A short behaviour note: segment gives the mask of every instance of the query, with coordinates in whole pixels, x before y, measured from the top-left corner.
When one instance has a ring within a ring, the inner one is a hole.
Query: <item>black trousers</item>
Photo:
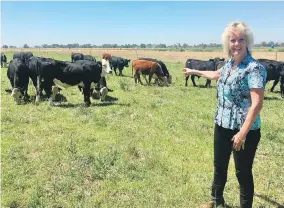
[[[252,168],[256,150],[261,136],[260,129],[254,130],[250,130],[246,137],[245,146],[244,150],[237,151],[233,149],[233,142],[231,141],[232,137],[240,130],[232,130],[228,129],[215,125],[214,138],[214,180],[213,180],[211,196],[216,203],[216,205],[224,204],[223,192],[227,179],[227,173],[230,156],[232,151],[234,158],[236,174],[240,187],[240,202],[241,208],[250,208],[252,207],[254,191],[254,185],[252,172]]]

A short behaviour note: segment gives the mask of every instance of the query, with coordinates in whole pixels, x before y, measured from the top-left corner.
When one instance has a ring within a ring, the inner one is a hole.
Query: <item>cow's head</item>
[[[129,67],[129,64],[131,60],[129,59],[123,59],[124,65],[125,67]]]
[[[172,83],[172,75],[169,74],[167,77],[167,81],[169,85],[170,84]]]
[[[102,59],[102,74],[101,75],[102,77],[106,76],[106,74],[112,73],[112,72],[109,61],[108,59]]]
[[[12,94],[15,104],[19,105],[22,104],[22,99],[23,95],[20,90],[21,89],[15,88],[12,90]]]

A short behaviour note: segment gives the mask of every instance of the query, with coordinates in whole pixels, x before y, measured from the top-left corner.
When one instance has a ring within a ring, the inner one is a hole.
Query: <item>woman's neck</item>
[[[233,67],[237,66],[247,55],[247,53],[246,53],[242,56],[234,56],[234,62]]]

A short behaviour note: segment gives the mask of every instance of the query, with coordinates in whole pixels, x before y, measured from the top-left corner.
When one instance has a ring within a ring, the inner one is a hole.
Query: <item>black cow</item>
[[[84,55],[81,53],[72,53],[71,56],[71,62],[75,62],[77,60],[84,60]]]
[[[27,94],[29,79],[29,70],[25,63],[20,59],[16,58],[12,60],[11,60],[8,67],[7,73],[7,77],[9,78],[11,85],[13,89],[12,91],[12,95],[16,104],[21,104],[22,102],[22,98],[27,99]]]
[[[172,82],[172,77],[169,72],[165,64],[163,64],[165,63],[161,61],[156,59],[150,58],[141,57],[141,58],[138,59],[141,60],[146,60],[155,62],[159,64],[160,65],[164,75],[165,76],[167,77],[167,81],[170,85]],[[155,82],[157,82],[158,78],[155,78]]]
[[[274,88],[278,83],[280,79],[280,88],[281,96],[284,97],[284,66],[283,62],[273,60],[265,59],[256,59],[266,68],[267,72],[267,77],[266,82],[267,82],[271,80],[275,80],[272,87],[270,91],[273,92]]]
[[[96,60],[93,56],[89,55],[84,55],[84,60],[87,60],[96,62]]]
[[[50,58],[46,58],[31,56],[26,62],[27,67],[28,65],[29,71],[29,76],[31,79],[36,90],[38,89],[38,83],[37,77],[38,77],[40,72],[40,68],[44,66],[48,68],[52,68],[52,64],[55,60]],[[44,89],[46,93],[46,94],[49,98],[51,95],[51,90],[50,86],[55,84],[52,82],[54,81],[50,82],[47,78],[47,80],[43,80],[40,82],[39,83],[42,85],[39,87],[40,91],[39,92],[40,96],[42,96],[42,89]],[[40,100],[36,100],[37,103]],[[36,98],[39,99],[39,97]]]
[[[109,73],[110,69],[108,61],[103,59],[102,64],[86,60],[84,64],[74,63],[63,61],[52,60],[46,61],[41,61],[40,64],[39,71],[37,79],[38,83],[37,96],[36,102],[40,100],[40,96],[42,89],[40,89],[42,86],[42,82],[44,82],[45,87],[51,89],[52,93],[50,100],[50,104],[54,104],[55,97],[58,91],[58,86],[63,89],[72,86],[79,85],[79,84],[83,87],[84,101],[87,107],[91,104],[90,97],[90,90],[92,82],[97,83],[101,80],[101,74]],[[53,81],[57,86],[51,86]],[[107,89],[103,89],[103,93],[105,94]]]
[[[215,71],[216,69],[217,64],[221,61],[224,61],[224,59],[216,58],[214,59],[209,59],[208,61],[193,59],[188,59],[185,64],[185,68],[189,68],[204,71]],[[194,79],[196,77],[194,76],[201,77],[196,75],[191,75],[191,79],[194,87],[196,87],[197,86]],[[207,79],[205,87],[210,87],[211,83],[211,80]],[[186,79],[185,86],[188,86],[188,82],[189,76],[187,76]]]
[[[119,75],[122,76],[123,76],[122,73],[122,69],[123,71],[124,67],[129,67],[129,62],[132,60],[128,59],[125,59],[120,57],[112,56],[111,55],[110,61],[111,69],[114,69],[115,74],[117,75],[116,69],[118,68],[119,72]]]
[[[94,86],[92,82],[90,93],[90,96],[94,95],[93,94],[93,89],[95,89],[97,93],[97,96],[102,100],[100,101],[104,101],[106,96],[109,90],[110,92],[114,90],[112,90],[107,88],[107,84],[106,81],[105,76],[102,72],[100,80],[98,83],[93,83],[95,84]],[[87,64],[94,64],[94,63],[102,67],[102,62],[100,61],[96,62],[87,60],[79,60],[74,63],[79,64],[82,66],[86,65]],[[83,88],[82,86],[78,85],[79,90],[82,92]]]
[[[26,62],[29,58],[33,56],[34,55],[30,52],[25,52],[27,53],[23,52],[19,52],[21,53],[16,53],[13,55],[13,59],[18,58],[22,60],[24,62]]]
[[[2,66],[7,67],[7,58],[5,54],[3,53],[1,53],[1,67],[4,67]]]

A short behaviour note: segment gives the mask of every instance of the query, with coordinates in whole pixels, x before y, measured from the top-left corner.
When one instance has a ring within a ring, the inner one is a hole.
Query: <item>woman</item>
[[[211,193],[211,201],[199,207],[225,207],[225,202],[223,197],[223,193],[227,178],[227,172],[231,151],[233,153],[235,164],[236,174],[240,187],[240,202],[241,208],[251,208],[253,203],[254,187],[252,168],[256,150],[261,136],[260,132],[261,124],[259,114],[263,106],[264,94],[264,90],[267,76],[265,68],[251,56],[253,41],[253,34],[247,25],[242,22],[232,22],[226,27],[222,36],[223,49],[227,54],[229,59],[223,67],[217,71],[199,71],[194,69],[184,68],[184,76],[194,75],[198,75],[211,80],[217,80],[218,103],[215,115],[214,148],[214,178]]]

